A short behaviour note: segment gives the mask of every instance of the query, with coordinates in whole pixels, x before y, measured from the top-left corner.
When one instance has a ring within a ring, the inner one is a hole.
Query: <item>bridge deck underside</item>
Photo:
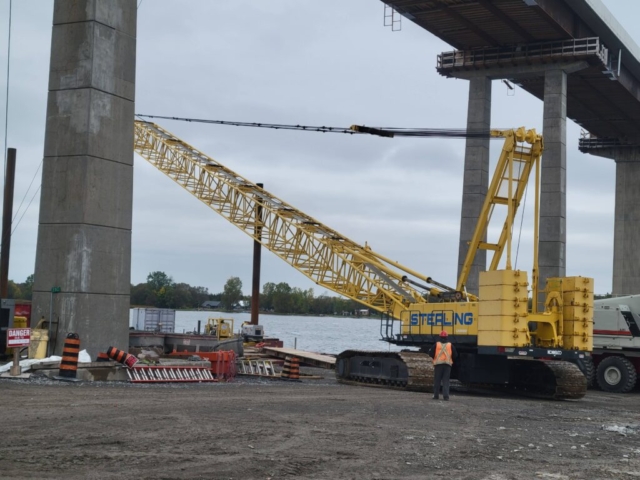
[[[636,139],[640,130],[640,101],[628,90],[617,81],[613,81],[603,74],[601,68],[593,67],[568,76],[567,101],[567,117],[572,119],[586,130],[600,137],[608,137],[631,140]],[[541,100],[544,96],[544,77],[537,76],[516,81],[527,91]]]
[[[603,36],[611,41],[610,32],[606,33],[591,20],[587,23],[570,4],[580,3],[572,0],[381,0],[420,26],[459,50],[467,50],[485,47],[501,47],[520,44]],[[638,62],[622,54],[622,75],[612,81],[601,65],[591,67],[568,76],[567,116],[598,137],[613,137],[621,139],[636,138],[640,135],[640,80],[625,67],[625,61]],[[543,99],[544,79],[541,75],[528,74],[525,78],[513,79],[526,90],[539,98]],[[614,48],[610,53],[617,54],[618,50]],[[488,75],[498,78],[495,72]]]
[[[537,7],[528,6],[523,0],[382,0],[418,25],[429,31],[457,49],[465,49],[478,47],[508,45],[519,43],[564,39],[573,37],[571,30],[575,30],[577,26],[572,22],[569,27],[563,20],[569,12],[569,8],[561,2],[554,0],[554,5],[539,6],[551,2],[540,0]],[[587,34],[580,36],[592,36]]]

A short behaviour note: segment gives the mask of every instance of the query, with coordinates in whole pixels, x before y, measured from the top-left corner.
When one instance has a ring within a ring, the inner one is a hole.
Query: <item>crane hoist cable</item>
[[[254,122],[244,122],[188,118],[139,114],[135,116],[142,118],[159,119],[198,123],[271,129],[304,131],[326,133],[339,133],[352,135],[357,134],[366,134],[391,138],[396,137],[422,137],[445,138],[494,138],[489,130],[470,131],[466,129],[409,128],[386,127],[371,127],[360,125],[354,125],[346,127],[312,126],[295,124],[277,124]]]

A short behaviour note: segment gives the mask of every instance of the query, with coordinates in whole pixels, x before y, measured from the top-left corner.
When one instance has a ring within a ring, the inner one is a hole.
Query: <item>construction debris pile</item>
[[[282,345],[280,341],[266,342],[246,342],[241,357],[233,350],[209,351],[203,352],[173,351],[167,354],[152,348],[130,348],[129,352],[136,351],[137,356],[112,346],[99,353],[94,363],[85,351],[80,352],[80,339],[78,334],[70,332],[65,340],[62,356],[36,360],[23,360],[20,364],[22,368],[20,378],[29,378],[31,373],[42,374],[53,379],[66,381],[95,380],[122,381],[138,384],[161,383],[207,383],[232,381],[236,376],[245,376],[294,381],[305,379],[317,379],[321,377],[300,373],[300,365],[331,369],[335,367],[335,357],[269,345]],[[0,368],[0,372],[9,369],[9,364]]]

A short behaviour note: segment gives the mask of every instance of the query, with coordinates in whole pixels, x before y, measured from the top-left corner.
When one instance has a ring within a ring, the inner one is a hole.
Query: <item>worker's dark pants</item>
[[[440,391],[441,382],[442,384],[442,392],[444,399],[449,399],[450,376],[451,370],[451,366],[447,364],[439,364],[434,367],[435,371],[434,380],[434,398],[438,398]]]

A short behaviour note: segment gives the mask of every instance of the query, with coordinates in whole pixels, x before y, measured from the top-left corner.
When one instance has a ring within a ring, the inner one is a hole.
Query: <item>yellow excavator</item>
[[[593,279],[581,277],[550,278],[543,292],[538,292],[538,215],[541,158],[544,139],[533,130],[493,130],[487,134],[505,141],[456,287],[450,287],[374,252],[367,244],[361,246],[257,186],[153,123],[141,120],[135,122],[135,151],[219,214],[319,285],[352,299],[382,314],[381,332],[383,339],[393,344],[420,349],[406,352],[377,352],[348,350],[337,356],[336,377],[344,383],[426,391],[433,391],[433,364],[426,353],[442,330],[446,331],[460,354],[451,375],[467,388],[498,389],[531,396],[555,399],[578,399],[586,394],[586,379],[581,370],[592,349],[593,335]],[[532,173],[535,179],[534,250],[531,283],[526,272],[511,269],[511,239],[514,219]],[[479,296],[468,293],[464,287],[478,249],[493,251],[489,269],[480,274]],[[504,222],[497,239],[489,242],[489,222],[503,211]],[[389,131],[353,126],[353,132],[393,136]],[[504,268],[498,269],[503,253],[506,257]]]

